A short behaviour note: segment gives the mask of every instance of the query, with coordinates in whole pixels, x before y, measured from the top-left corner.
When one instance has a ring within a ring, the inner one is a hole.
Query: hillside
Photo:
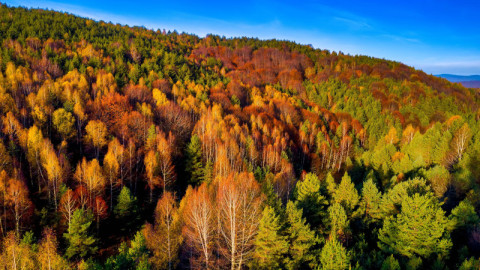
[[[228,38],[212,35],[206,37],[99,22],[59,12],[0,6],[0,194],[1,264],[6,270],[20,264],[26,269],[180,269],[188,268],[251,269],[383,269],[478,268],[480,252],[479,222],[480,190],[480,97],[478,92],[396,62],[364,56],[352,56],[285,41],[244,38]]]

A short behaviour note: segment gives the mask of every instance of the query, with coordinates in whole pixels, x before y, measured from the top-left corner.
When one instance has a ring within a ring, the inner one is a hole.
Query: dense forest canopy
[[[205,37],[99,22],[59,12],[0,6],[0,234],[1,238],[0,261],[2,269],[429,269],[478,269],[480,252],[480,126],[479,93],[399,63],[365,56],[352,56],[285,41],[222,37],[213,35]]]

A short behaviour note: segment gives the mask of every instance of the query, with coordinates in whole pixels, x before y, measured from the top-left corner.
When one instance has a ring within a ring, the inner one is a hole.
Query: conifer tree
[[[320,255],[321,269],[330,270],[341,270],[349,268],[350,259],[345,248],[342,245],[335,237],[331,237],[326,243],[322,250]]]
[[[384,260],[382,264],[381,270],[400,270],[401,268],[399,263],[397,259],[392,255],[391,255]]]
[[[74,213],[69,227],[67,233],[64,234],[65,239],[67,240],[68,246],[66,250],[65,254],[68,258],[77,257],[83,258],[90,254],[93,254],[97,249],[96,245],[95,247],[96,239],[90,235],[90,228],[93,221],[93,214],[81,209],[77,209]]]
[[[305,177],[303,181],[297,182],[296,189],[296,198],[298,202],[298,206],[303,209],[304,215],[307,219],[307,220],[314,228],[319,226],[324,218],[324,211],[328,203],[325,197],[321,193],[321,185],[319,180],[317,176],[312,173],[308,173]]]
[[[342,204],[342,205],[350,216],[357,205],[358,205],[360,198],[356,189],[354,183],[352,183],[351,178],[346,171],[343,177],[335,192],[334,198],[334,202]]]
[[[130,231],[135,224],[138,220],[138,208],[136,203],[136,197],[131,194],[130,189],[124,186],[119,194],[117,203],[114,209],[115,218],[122,224],[121,229],[123,231]]]
[[[314,232],[306,222],[305,218],[302,217],[302,209],[299,209],[296,204],[289,200],[286,207],[286,217],[287,225],[286,232],[289,244],[289,249],[288,251],[289,255],[286,259],[286,269],[300,269],[306,267],[312,260],[314,256],[311,253],[312,247],[318,242]]]
[[[190,175],[190,179],[188,183],[192,185],[198,185],[203,180],[205,172],[204,171],[204,167],[202,159],[202,155],[201,142],[198,136],[195,133],[191,138],[190,142],[187,146],[186,153],[186,170]]]
[[[342,206],[342,205],[338,203],[334,203],[334,204],[330,206],[328,210],[331,229],[330,233],[335,236],[339,235],[343,235],[345,233],[348,226],[348,221],[347,216],[345,210]]]
[[[254,259],[253,263],[255,267],[253,268],[264,269],[276,269],[280,268],[282,259],[288,251],[288,244],[285,237],[281,235],[281,226],[280,219],[271,206],[265,207],[260,220],[258,232],[255,241],[255,246]]]
[[[401,206],[401,211],[398,215],[388,217],[384,222],[383,228],[379,230],[379,247],[385,251],[410,257],[415,256],[426,258],[435,253],[441,256],[447,254],[452,245],[449,232],[450,224],[443,211],[438,204],[435,197],[426,195],[415,194],[412,196],[408,196],[403,199]]]
[[[364,216],[364,218],[370,220],[371,218],[376,219],[380,218],[380,211],[381,195],[372,179],[367,179],[369,180],[365,181],[362,189],[362,198],[360,203]]]

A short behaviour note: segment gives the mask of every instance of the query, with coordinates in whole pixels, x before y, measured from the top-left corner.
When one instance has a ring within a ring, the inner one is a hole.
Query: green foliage
[[[350,259],[345,248],[342,245],[335,237],[333,237],[327,241],[320,254],[321,269],[330,270],[339,270],[348,269],[350,264]]]
[[[456,228],[472,228],[478,224],[479,224],[480,220],[479,216],[476,212],[474,206],[467,200],[465,200],[460,202],[458,206],[457,206],[451,211],[451,215],[449,217],[454,223]]]
[[[299,209],[295,203],[288,201],[286,208],[286,224],[287,222],[286,232],[289,243],[288,256],[285,264],[287,269],[299,269],[305,267],[312,262],[315,256],[312,253],[314,246],[318,241],[313,230],[311,230],[309,225],[302,216],[302,209]]]
[[[260,219],[258,232],[255,241],[255,251],[253,255],[254,259],[253,264],[257,269],[278,269],[282,264],[282,260],[287,252],[288,250],[288,244],[285,237],[281,235],[281,226],[279,218],[272,207],[268,206],[263,209],[262,219]]]
[[[351,180],[350,176],[346,173],[345,173],[340,183],[336,189],[334,195],[334,199],[333,197],[334,202],[341,204],[345,209],[350,216],[358,204],[360,200],[360,196],[359,196],[354,184]]]
[[[130,244],[129,248],[126,242],[122,242],[119,248],[119,254],[115,256],[109,257],[105,264],[105,269],[112,270],[144,270],[151,269],[151,266],[148,261],[148,250],[147,250],[145,237],[141,231],[138,231],[133,239]]]
[[[93,221],[93,215],[91,212],[80,209],[77,209],[73,214],[71,222],[69,227],[67,231],[64,236],[68,244],[65,254],[67,258],[77,257],[82,258],[86,257],[88,255],[93,254],[97,251],[96,242],[97,241],[91,234],[91,225]]]
[[[205,175],[205,171],[203,163],[202,151],[200,139],[195,133],[191,138],[186,150],[186,170],[190,175],[190,179],[188,183],[195,186],[201,183]]]
[[[298,202],[298,206],[303,209],[304,216],[306,217],[308,222],[315,228],[320,225],[325,216],[324,211],[328,203],[324,195],[322,195],[321,185],[320,181],[316,175],[312,173],[308,173],[303,181],[297,182],[296,187],[296,201]]]
[[[384,222],[383,227],[379,232],[379,247],[386,252],[397,254],[409,257],[416,256],[427,258],[433,254],[438,254],[442,256],[446,256],[452,246],[449,233],[449,222],[440,206],[434,197],[427,195],[422,195],[417,193],[412,196],[408,196],[404,197],[401,203],[401,209],[399,214],[395,216],[387,217]]]
[[[370,177],[369,179],[364,182],[362,190],[362,198],[360,204],[366,220],[372,219],[374,220],[380,218],[380,206],[382,195],[379,191],[376,185]]]
[[[115,217],[120,224],[122,224],[120,227],[122,231],[126,232],[130,232],[138,222],[138,210],[137,201],[135,197],[131,193],[128,187],[124,186],[121,191],[117,199],[117,203],[115,206],[114,211]]]
[[[391,255],[385,259],[382,264],[381,270],[401,270],[400,264],[399,263],[397,259],[392,255]]]
[[[331,236],[335,237],[338,235],[343,235],[346,231],[348,228],[349,223],[347,217],[345,210],[342,206],[342,205],[338,203],[335,203],[329,207],[328,211],[330,223],[331,231]]]

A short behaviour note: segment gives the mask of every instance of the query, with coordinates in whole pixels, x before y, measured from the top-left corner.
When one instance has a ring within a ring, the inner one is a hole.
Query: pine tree
[[[382,264],[381,270],[400,270],[401,268],[397,259],[392,255],[391,255],[384,260]]]
[[[364,218],[370,220],[371,218],[376,219],[380,219],[380,208],[381,198],[382,194],[378,190],[375,184],[372,179],[367,179],[369,180],[365,181],[362,190],[362,198],[360,204],[364,214]]]
[[[285,237],[281,235],[280,231],[281,227],[280,221],[273,208],[269,206],[265,207],[260,220],[258,232],[255,240],[254,264],[253,268],[264,269],[276,269],[280,268],[282,259],[288,251],[288,244]]]
[[[441,256],[447,254],[452,245],[450,238],[449,229],[450,225],[448,219],[445,217],[444,212],[440,207],[436,198],[432,195],[428,196],[415,193],[412,197],[408,196],[403,199],[401,206],[401,210],[398,215],[388,217],[384,222],[383,228],[379,230],[379,247],[386,252],[398,254],[410,257],[415,256],[426,258],[435,253]]]
[[[95,247],[96,240],[93,236],[89,235],[89,231],[93,220],[93,214],[89,212],[85,211],[81,209],[76,209],[73,215],[70,226],[64,236],[66,238],[68,245],[65,254],[68,258],[76,257],[77,256],[82,258],[94,253],[97,249],[96,245]]]
[[[308,263],[315,257],[311,253],[312,247],[318,242],[314,232],[306,222],[305,218],[302,217],[302,210],[298,208],[296,204],[290,201],[286,205],[286,215],[287,225],[286,232],[289,244],[289,255],[286,260],[286,269],[299,269],[307,267]]]
[[[341,244],[335,237],[333,237],[327,241],[321,252],[320,256],[320,260],[322,269],[329,270],[341,270],[349,268],[350,259],[345,248]]]
[[[340,235],[344,235],[348,227],[348,221],[346,213],[344,208],[338,203],[334,203],[334,204],[330,206],[328,210],[331,229],[331,235],[335,236]]]
[[[298,206],[302,208],[305,216],[310,224],[315,228],[321,224],[324,218],[325,208],[328,203],[325,197],[321,193],[321,185],[319,180],[317,176],[312,173],[308,173],[305,177],[303,181],[297,182],[296,189],[296,198],[298,202]]]
[[[186,170],[190,175],[190,179],[188,183],[195,186],[201,183],[204,178],[205,171],[202,159],[202,155],[201,142],[198,136],[195,133],[191,138],[190,142],[187,147],[186,152]]]
[[[122,224],[121,229],[123,231],[130,231],[136,223],[138,218],[137,211],[138,213],[138,208],[136,202],[136,198],[131,194],[130,190],[125,185],[121,191],[119,195],[117,204],[114,209],[115,218]]]
[[[334,199],[335,202],[342,204],[349,215],[350,216],[357,205],[358,205],[360,198],[356,189],[354,183],[352,183],[351,178],[346,171],[343,177],[335,192]]]

